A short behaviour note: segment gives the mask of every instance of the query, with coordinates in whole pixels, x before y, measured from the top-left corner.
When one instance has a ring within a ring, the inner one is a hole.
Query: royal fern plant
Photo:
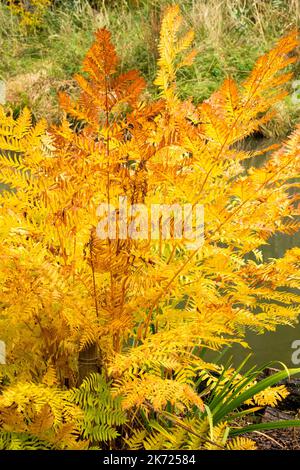
[[[291,195],[290,188],[298,187],[300,129],[299,125],[284,143],[255,151],[244,150],[240,143],[272,118],[278,102],[287,95],[286,84],[290,79],[297,39],[295,31],[281,39],[271,52],[259,58],[248,78],[238,86],[229,76],[209,99],[196,106],[191,99],[181,100],[176,85],[176,75],[182,68],[192,65],[195,54],[193,31],[185,31],[179,8],[174,6],[168,9],[162,21],[156,82],[158,99],[149,99],[145,81],[136,70],[121,73],[117,55],[108,30],[100,29],[83,62],[82,73],[77,75],[78,93],[72,97],[62,93],[59,97],[64,116],[60,125],[52,126],[43,120],[33,125],[30,110],[24,109],[16,120],[7,109],[0,108],[0,181],[6,185],[0,196],[0,254],[1,260],[0,339],[6,343],[6,363],[1,365],[2,389],[0,409],[19,411],[33,403],[25,425],[21,416],[14,420],[6,412],[0,416],[3,432],[29,433],[40,425],[42,430],[35,437],[54,445],[64,426],[73,429],[61,446],[76,446],[82,440],[101,447],[106,436],[110,444],[117,435],[129,443],[137,413],[145,420],[150,413],[168,412],[178,417],[193,410],[205,414],[205,401],[198,393],[196,384],[201,374],[215,371],[218,366],[205,362],[201,354],[203,347],[217,350],[234,343],[245,345],[245,333],[248,328],[259,333],[275,330],[277,325],[295,325],[299,310],[299,296],[292,290],[299,285],[300,248],[289,249],[279,260],[263,257],[261,249],[275,233],[294,234],[299,228],[298,195]],[[121,196],[131,204],[203,205],[204,209],[204,245],[191,249],[183,238],[160,236],[156,239],[133,237],[100,238],[97,233],[100,203],[108,203],[118,207]],[[106,407],[98,403],[95,393],[101,389],[105,376],[112,398],[107,400],[114,411],[110,422],[104,417]],[[85,414],[83,419],[77,411],[73,420],[64,406],[65,400]],[[265,154],[257,167],[246,164]],[[91,416],[84,434],[80,422]],[[84,377],[93,370],[93,384]],[[99,410],[98,414],[86,409],[86,405]],[[85,397],[89,389],[91,394],[90,403]],[[220,437],[225,429],[221,422],[219,432]],[[49,424],[57,423],[54,434]],[[8,447],[15,434],[9,434]]]

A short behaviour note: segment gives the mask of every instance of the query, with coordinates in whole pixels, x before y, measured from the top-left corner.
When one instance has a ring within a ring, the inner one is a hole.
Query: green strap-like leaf
[[[240,435],[245,433],[252,432],[258,430],[267,430],[278,429],[283,428],[298,427],[300,426],[300,420],[285,420],[281,421],[275,421],[263,423],[258,423],[246,426],[242,428],[235,428],[231,429],[229,433],[230,437]]]

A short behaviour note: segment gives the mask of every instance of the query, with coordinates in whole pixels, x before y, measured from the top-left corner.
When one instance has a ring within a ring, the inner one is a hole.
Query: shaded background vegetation
[[[169,0],[54,0],[51,7],[47,11],[39,27],[30,30],[20,27],[19,19],[7,8],[6,1],[2,0],[0,7],[0,46],[1,50],[0,79],[7,81],[8,91],[7,98],[17,110],[20,106],[29,105],[37,118],[43,116],[57,120],[57,91],[75,86],[72,79],[73,74],[79,70],[82,59],[93,39],[93,33],[97,28],[105,26],[112,32],[113,40],[122,59],[120,66],[123,71],[137,67],[148,81],[150,93],[156,93],[152,84],[155,74],[157,55],[157,44],[161,18],[166,6],[173,2]],[[240,81],[246,77],[258,56],[271,48],[279,37],[289,30],[298,26],[300,17],[300,6],[298,0],[180,0],[179,3],[183,12],[187,27],[192,27],[196,33],[195,39],[199,53],[193,66],[182,72],[178,78],[179,91],[183,97],[193,96],[195,103],[208,97],[220,84],[226,76],[230,75]],[[278,117],[266,132],[282,136],[286,134],[296,119],[299,111],[288,98],[280,108]],[[299,63],[295,70],[296,76],[300,74]]]

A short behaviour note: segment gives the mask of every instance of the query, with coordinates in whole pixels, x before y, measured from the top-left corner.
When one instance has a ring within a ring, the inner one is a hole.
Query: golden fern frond
[[[76,405],[69,400],[68,392],[52,387],[30,383],[20,383],[20,382],[3,390],[0,400],[1,420],[1,431],[16,433],[22,433],[30,439],[31,435],[49,444],[55,444],[58,449],[82,447],[82,443],[76,443],[76,434],[78,434],[83,413]],[[65,432],[67,426],[69,432]]]
[[[287,389],[284,385],[278,385],[280,386],[270,387],[265,389],[258,394],[254,396],[252,400],[249,401],[250,404],[256,404],[260,406],[267,406],[275,407],[279,402],[283,400],[289,395],[289,391]]]
[[[188,55],[186,52],[190,47],[194,38],[194,32],[191,30],[178,39],[178,35],[182,22],[182,18],[178,4],[168,8],[164,16],[162,23],[159,43],[158,48],[160,56],[158,62],[158,72],[154,84],[159,87],[165,99],[169,100],[173,98],[174,99],[176,72],[183,66],[192,64],[195,55],[195,51],[191,51]],[[185,53],[184,58],[175,65],[176,58],[183,53]]]
[[[58,384],[57,373],[54,366],[50,363],[47,369],[42,381],[45,385],[50,386],[54,386]]]
[[[191,407],[193,405],[197,406],[200,410],[204,409],[203,401],[192,387],[187,384],[180,383],[174,380],[166,379],[162,379],[157,376],[152,376],[149,374],[145,374],[140,378],[135,378],[131,380],[128,377],[117,385],[114,390],[115,393],[124,397],[123,404],[124,409],[129,409],[137,407],[143,407],[147,409],[147,403],[148,401],[155,410],[162,410],[170,403],[182,411],[187,408]]]
[[[212,95],[210,99],[199,106],[200,119],[203,123],[201,129],[220,149],[220,156],[225,155],[224,150],[235,142],[244,138],[272,118],[271,108],[288,93],[283,89],[283,85],[291,78],[292,73],[281,73],[282,69],[295,62],[296,58],[289,55],[298,44],[296,31],[287,36],[279,41],[276,47],[271,51],[258,59],[251,74],[244,82],[240,90],[231,78],[226,79],[220,89]]]
[[[83,70],[88,74],[89,78],[77,74],[75,78],[80,88],[81,92],[78,102],[73,100],[63,93],[60,94],[60,104],[65,111],[72,116],[89,123],[96,132],[100,125],[109,127],[108,117],[110,113],[116,113],[122,111],[122,106],[135,105],[142,92],[145,87],[145,81],[140,75],[138,71],[134,70],[116,76],[118,63],[118,59],[115,48],[111,40],[111,35],[109,31],[104,28],[99,30],[95,34],[95,41],[88,52],[83,62]]]
[[[226,447],[229,450],[256,450],[257,448],[255,441],[252,440],[248,438],[242,437],[236,437],[229,440],[228,441]]]
[[[210,439],[206,442],[205,442],[204,446],[206,450],[217,450],[223,447],[227,439],[229,429],[227,424],[226,422],[222,422],[212,428],[208,434],[209,438]]]
[[[147,435],[147,431],[142,429],[143,430],[137,429],[133,429],[133,433],[132,434],[129,438],[125,438],[124,441],[130,450],[138,450],[143,448],[143,443]]]
[[[245,101],[252,100],[266,94],[268,98],[274,100],[275,95],[277,98],[282,96],[281,91],[277,89],[291,78],[291,73],[280,74],[281,70],[292,64],[296,61],[296,57],[290,54],[296,47],[299,43],[297,39],[297,31],[292,31],[291,33],[279,40],[276,46],[268,53],[260,57],[257,61],[252,71],[247,79],[243,83],[243,87],[245,91]]]

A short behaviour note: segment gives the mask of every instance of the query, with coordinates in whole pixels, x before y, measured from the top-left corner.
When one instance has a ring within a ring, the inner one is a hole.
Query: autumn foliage
[[[297,44],[295,31],[281,39],[272,51],[259,59],[249,77],[239,86],[229,77],[212,97],[196,107],[191,99],[182,102],[176,88],[176,74],[183,67],[191,65],[195,56],[193,31],[181,33],[183,26],[178,6],[167,11],[162,23],[157,78],[158,100],[149,101],[145,92],[145,82],[137,70],[119,74],[118,58],[107,29],[97,31],[95,41],[83,62],[83,73],[75,76],[80,92],[77,98],[59,95],[64,117],[59,127],[50,127],[44,120],[33,125],[30,112],[25,108],[17,120],[0,108],[0,180],[10,187],[0,194],[0,276],[1,290],[0,337],[7,345],[7,364],[0,366],[4,393],[0,396],[0,418],[4,439],[31,437],[30,446],[39,441],[56,448],[79,448],[104,441],[111,442],[117,436],[115,428],[129,422],[137,411],[144,414],[173,412],[173,421],[194,409],[203,417],[201,432],[207,433],[204,402],[195,388],[204,373],[212,379],[219,366],[205,362],[201,355],[202,348],[219,349],[234,342],[244,344],[245,330],[272,331],[279,325],[294,325],[299,311],[299,298],[290,288],[299,287],[300,248],[290,249],[281,259],[265,259],[260,248],[277,232],[291,234],[299,230],[297,198],[289,193],[300,170],[300,127],[281,145],[250,152],[237,145],[272,118],[276,105],[286,94],[284,86],[292,76],[286,69],[294,62],[293,51]],[[126,196],[131,204],[203,204],[205,216],[205,244],[189,251],[184,240],[99,239],[96,234],[98,205],[108,201],[118,207],[119,196]],[[96,408],[102,416],[102,431],[95,434],[98,423],[85,435],[80,434],[84,411],[91,414]],[[83,351],[94,351],[87,361],[99,372],[80,387]],[[122,446],[139,447],[147,436],[145,428],[135,435],[128,423]],[[103,394],[114,411],[112,422],[104,417],[104,406],[95,390]],[[268,157],[260,165],[246,169],[246,162],[267,153]],[[282,389],[270,393],[269,399],[275,401],[286,393]],[[227,425],[221,424],[214,438],[222,440]],[[89,402],[84,397],[93,392],[94,408],[88,412]],[[246,439],[237,443],[238,448],[251,448],[251,442]]]

